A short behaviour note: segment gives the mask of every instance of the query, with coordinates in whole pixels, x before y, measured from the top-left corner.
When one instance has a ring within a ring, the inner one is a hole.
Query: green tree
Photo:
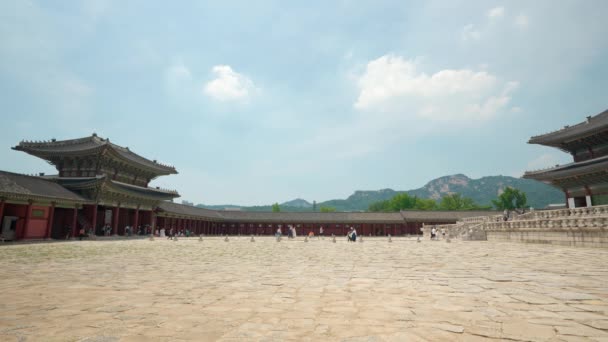
[[[437,204],[435,200],[431,199],[420,199],[416,199],[415,209],[422,210],[437,210]]]
[[[396,195],[388,200],[375,202],[369,205],[368,211],[373,212],[397,212],[401,210],[413,209],[422,210],[432,210],[436,209],[436,202],[431,199],[422,199],[408,195],[407,193],[402,193]]]
[[[479,208],[472,199],[467,197],[462,197],[459,193],[456,193],[443,196],[439,204],[439,208],[443,210],[466,210],[477,209]]]
[[[282,211],[280,209],[280,207],[278,203],[274,203],[272,206],[272,212],[278,212]]]
[[[316,200],[313,200],[313,212],[316,212],[316,209],[317,205]]]
[[[336,208],[327,206],[321,206],[320,208],[320,212],[336,212]]]
[[[390,201],[389,207],[390,211],[395,212],[404,209],[411,209],[415,208],[417,199],[416,197],[412,197],[405,193],[400,193],[402,194],[395,195]]]
[[[389,210],[390,202],[389,200],[385,200],[383,201],[379,201],[371,203],[368,208],[368,211],[373,212],[388,212]]]
[[[528,208],[526,195],[524,192],[514,188],[508,187],[500,194],[496,200],[492,200],[493,205],[499,210],[510,210]]]

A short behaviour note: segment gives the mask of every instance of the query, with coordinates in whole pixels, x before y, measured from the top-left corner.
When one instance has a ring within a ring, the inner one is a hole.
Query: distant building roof
[[[58,141],[54,139],[49,141],[22,141],[12,149],[22,151],[47,160],[49,156],[57,155],[74,154],[82,155],[101,152],[101,150],[105,148],[115,153],[120,157],[153,170],[160,174],[176,174],[177,172],[173,166],[165,165],[145,158],[133,152],[128,148],[111,143],[109,139],[104,139],[94,134],[91,136],[82,138]]]
[[[420,221],[429,222],[454,222],[464,218],[470,217],[485,216],[495,215],[498,212],[490,210],[474,210],[444,211],[440,210],[436,211],[422,210],[402,210],[400,213],[406,222],[422,222]]]
[[[157,207],[162,211],[178,215],[199,217],[211,219],[223,219],[223,218],[218,211],[186,205],[166,201],[162,201]]]
[[[87,202],[86,199],[71,191],[52,181],[46,180],[40,177],[17,174],[4,171],[0,171],[0,196],[14,197],[25,199],[29,199],[42,198],[50,200],[66,200],[72,202]]]
[[[555,147],[568,150],[567,146],[569,142],[578,140],[604,132],[608,131],[608,110],[606,110],[592,117],[588,117],[586,121],[570,126],[566,126],[559,130],[545,134],[532,137],[528,143],[533,144],[538,144]]]
[[[211,210],[207,209],[169,202],[161,202],[159,206],[161,210],[175,215],[199,217],[228,221],[243,222],[257,222],[294,223],[391,223],[418,222],[455,222],[460,219],[467,217],[492,215],[496,213],[495,211],[425,211],[419,210],[383,213],[381,212],[331,212],[327,213],[317,212],[268,212]]]
[[[564,178],[586,174],[599,172],[606,173],[608,178],[608,156],[604,156],[598,158],[561,165],[551,168],[533,171],[527,171],[523,176],[523,178],[533,179],[543,181],[550,181],[555,179]]]
[[[363,213],[341,212],[274,212],[220,211],[220,213],[226,220],[260,222],[282,222],[286,223],[295,222],[321,223],[325,222],[340,223],[350,222],[365,223],[386,222],[403,223],[403,219],[399,213]]]

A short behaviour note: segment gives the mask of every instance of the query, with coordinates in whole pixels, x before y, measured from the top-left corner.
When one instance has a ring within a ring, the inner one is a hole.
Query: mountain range
[[[412,196],[440,200],[443,195],[458,193],[465,197],[471,197],[477,205],[492,205],[491,200],[495,199],[507,187],[516,188],[526,193],[529,205],[534,208],[543,208],[552,203],[564,203],[564,197],[563,192],[546,184],[533,180],[517,178],[506,176],[489,176],[476,179],[472,179],[462,174],[458,174],[441,177],[433,180],[420,188],[404,191],[398,191],[391,189],[385,189],[369,191],[358,190],[345,199],[335,199],[316,203],[316,210],[322,207],[332,207],[339,211],[366,211],[370,204],[375,202],[389,199],[400,193],[407,193]],[[313,204],[303,199],[299,198],[279,204],[282,211],[294,212],[313,211]],[[221,205],[209,205],[197,204],[198,207],[220,210],[225,209],[249,211],[271,211],[271,205],[255,206]]]

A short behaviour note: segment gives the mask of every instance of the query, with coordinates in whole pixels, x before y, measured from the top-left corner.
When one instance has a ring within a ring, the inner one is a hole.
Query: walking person
[[[356,230],[353,228],[355,227],[351,227],[348,234],[347,234],[349,243],[350,242],[355,242],[356,240]]]

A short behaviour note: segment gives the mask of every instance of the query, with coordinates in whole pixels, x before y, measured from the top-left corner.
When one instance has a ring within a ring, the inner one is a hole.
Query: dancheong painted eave
[[[105,154],[112,155],[118,159],[141,168],[149,170],[158,175],[178,174],[177,170],[172,166],[159,163],[155,160],[150,160],[133,152],[127,147],[123,147],[113,143],[108,139],[101,138],[94,133],[91,136],[82,138],[65,140],[57,140],[53,139],[46,141],[22,141],[12,149],[25,152],[53,163],[53,157],[70,156],[82,156],[100,154]]]

